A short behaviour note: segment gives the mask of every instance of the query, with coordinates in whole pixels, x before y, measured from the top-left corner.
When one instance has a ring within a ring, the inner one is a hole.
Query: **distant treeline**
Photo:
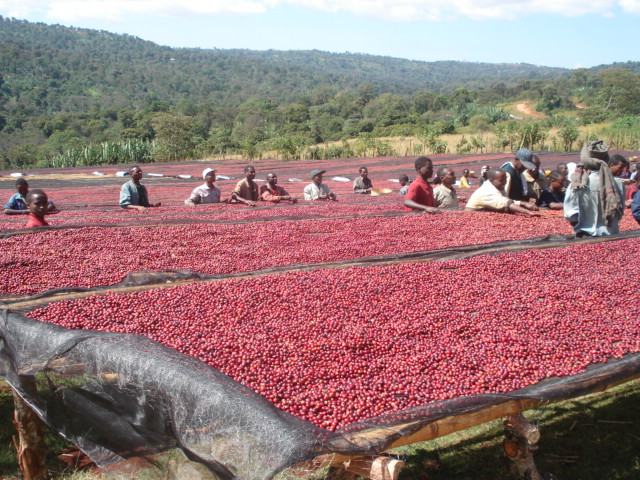
[[[359,54],[337,54],[315,51],[274,51],[171,49],[130,36],[99,31],[38,24],[0,17],[0,169],[21,169],[39,166],[89,165],[159,161],[239,154],[251,159],[273,151],[282,159],[335,158],[364,154],[397,155],[383,137],[416,136],[415,153],[510,148],[513,144],[542,148],[574,149],[580,125],[606,122],[610,140],[627,149],[637,136],[640,102],[640,62],[573,70],[532,66],[459,62],[421,62]],[[534,122],[515,119],[504,109],[507,104],[531,99],[548,118]],[[473,133],[466,142],[453,146],[444,144],[439,136],[453,132]],[[499,139],[492,145],[483,144],[482,132],[491,132]]]

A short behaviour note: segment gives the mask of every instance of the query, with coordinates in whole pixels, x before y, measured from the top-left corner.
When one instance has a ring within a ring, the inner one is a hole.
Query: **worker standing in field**
[[[539,205],[542,191],[549,188],[549,182],[545,174],[540,169],[541,164],[540,159],[537,155],[532,155],[532,162],[536,167],[533,169],[526,169],[523,174],[523,177],[526,183],[526,196],[529,201],[533,201]]]
[[[460,181],[460,188],[471,188],[469,180],[471,174],[469,169],[463,169],[463,173],[461,178]]]
[[[399,191],[399,195],[406,195],[407,192],[409,187],[409,179],[407,175],[403,174],[402,174],[398,177],[398,181],[401,187]]]
[[[48,198],[45,192],[38,189],[33,189],[26,196],[27,207],[29,214],[28,220],[25,228],[31,228],[49,226],[49,224],[45,219],[45,215],[49,213],[49,205]]]
[[[507,182],[507,173],[500,168],[493,167],[489,169],[487,173],[487,181],[473,193],[466,205],[466,210],[473,210],[477,211],[482,210],[510,213],[520,213],[533,216],[539,216],[538,207],[534,204],[519,200],[513,200],[507,197],[504,189]]]
[[[283,188],[277,185],[277,175],[274,173],[268,173],[266,179],[268,182],[260,187],[260,200],[278,203],[281,201],[289,201],[292,203],[297,203],[297,198],[291,195]]]
[[[608,147],[603,141],[597,140],[586,143],[581,150],[579,167],[571,177],[571,181],[566,193],[564,204],[564,216],[571,224],[577,236],[601,236],[619,232],[619,221],[622,217],[624,205],[624,194],[620,189],[608,164],[609,158]]]
[[[9,200],[4,207],[4,213],[8,215],[19,215],[23,214],[25,215],[29,214],[28,204],[26,199],[29,192],[29,186],[27,181],[23,178],[18,178],[15,184],[17,192],[11,196]],[[55,205],[48,199],[48,204],[47,213],[51,213],[56,210]]]
[[[546,208],[554,210],[562,210],[564,206],[566,179],[565,174],[558,170],[553,170],[548,177],[550,183],[549,187],[541,192],[538,205],[542,208]]]
[[[327,185],[322,183],[324,170],[315,169],[311,171],[312,184],[307,185],[304,189],[304,198],[306,201],[323,200],[329,200],[336,201],[337,197],[335,193],[331,191]]]
[[[216,179],[216,171],[211,168],[206,168],[203,172],[203,179],[206,180],[204,184],[195,188],[190,195],[189,199],[185,200],[185,205],[192,207],[201,204],[205,204],[220,203],[221,199],[221,191],[214,183]]]
[[[421,211],[425,213],[440,213],[436,207],[432,188],[429,181],[433,173],[432,159],[422,156],[416,159],[414,164],[417,174],[416,180],[411,183],[405,196],[404,203],[406,210],[410,211],[415,210]]]
[[[353,187],[354,193],[359,194],[370,194],[373,187],[371,181],[368,177],[368,171],[367,167],[360,167],[359,172],[359,176],[355,179],[353,183]]]
[[[526,169],[536,169],[536,165],[532,161],[533,154],[529,149],[523,148],[516,152],[514,157],[508,162],[502,165],[501,169],[507,173],[507,178],[505,187],[505,191],[508,197],[513,200],[520,201],[525,200],[526,188],[526,183],[522,175]]]
[[[148,194],[146,187],[140,183],[143,174],[141,168],[138,166],[134,166],[130,168],[129,172],[131,180],[123,185],[121,189],[119,203],[122,208],[129,209],[136,209],[140,211],[145,211],[151,207],[160,207],[162,202],[157,202],[153,204],[149,203]]]
[[[255,169],[251,164],[244,167],[245,178],[239,181],[231,194],[231,201],[245,204],[251,206],[256,206],[259,196],[258,186],[254,181],[256,173]]]
[[[456,180],[455,172],[451,168],[443,167],[438,170],[438,175],[441,179],[441,184],[435,187],[433,191],[436,207],[440,208],[457,209],[459,205],[457,194],[453,186]]]

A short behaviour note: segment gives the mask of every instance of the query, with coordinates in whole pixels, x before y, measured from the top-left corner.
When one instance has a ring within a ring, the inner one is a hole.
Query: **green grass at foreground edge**
[[[524,415],[534,424],[538,424],[541,434],[538,451],[533,455],[540,473],[548,472],[560,480],[640,479],[640,380],[635,380],[606,391],[547,405],[543,408],[526,411]],[[398,480],[490,480],[519,478],[510,471],[512,463],[501,449],[504,436],[503,418],[470,429],[445,436],[432,441],[401,447],[392,452],[406,464]],[[285,470],[278,480],[301,480],[300,472],[289,473]],[[326,477],[326,469],[312,476],[318,480]]]
[[[531,422],[539,422],[541,437],[535,458],[539,471],[552,473],[560,480],[640,479],[640,380],[636,380],[603,392],[549,405],[542,408],[528,411],[524,414]],[[502,420],[497,420],[431,441],[400,448],[393,452],[407,463],[400,475],[400,480],[490,480],[515,478],[510,471],[511,463],[501,449],[504,436]],[[12,438],[16,433],[13,424],[13,399],[11,390],[6,383],[0,381],[0,479],[21,479]],[[84,472],[74,472],[56,458],[69,444],[46,428],[46,437],[48,448],[48,463],[53,479],[93,480],[101,477]],[[286,471],[278,476],[279,480],[308,478],[321,479],[326,475],[326,470],[307,475],[300,471],[292,472]]]
[[[539,449],[534,455],[536,465],[541,473],[549,472],[559,479],[601,480],[606,479],[640,479],[640,381],[635,380],[606,391],[548,405],[542,408],[528,411],[524,414],[531,422],[539,426],[541,437],[538,443]],[[407,463],[400,475],[400,480],[488,480],[517,478],[510,470],[512,463],[501,449],[504,436],[503,418],[428,442],[404,447],[395,450]]]

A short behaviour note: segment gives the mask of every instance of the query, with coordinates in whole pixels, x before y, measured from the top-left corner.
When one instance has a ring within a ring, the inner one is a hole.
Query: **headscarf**
[[[595,140],[587,143],[583,146],[580,156],[580,165],[584,167],[581,174],[577,171],[571,178],[571,184],[574,189],[587,188],[590,171],[599,171],[601,197],[604,217],[609,224],[611,220],[618,220],[622,217],[623,211],[623,203],[618,190],[616,186],[615,181],[607,162],[609,158],[608,147],[602,140]]]

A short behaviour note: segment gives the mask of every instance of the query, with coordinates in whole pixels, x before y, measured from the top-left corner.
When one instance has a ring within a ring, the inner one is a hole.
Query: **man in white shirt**
[[[322,183],[322,176],[325,170],[315,169],[311,172],[312,183],[308,185],[304,188],[304,198],[306,201],[325,200],[331,200],[333,201],[338,200],[336,194],[331,191],[328,186]]]
[[[190,195],[189,199],[185,200],[185,205],[192,207],[194,207],[199,204],[203,204],[220,203],[221,195],[220,189],[214,184],[216,179],[215,170],[208,168],[203,171],[203,178],[206,182],[204,184],[194,189]]]
[[[487,179],[478,190],[473,193],[466,206],[466,210],[484,210],[509,213],[521,213],[533,216],[539,216],[538,208],[536,205],[529,202],[514,200],[507,197],[504,190],[507,180],[507,175],[505,171],[499,168],[490,168],[487,173]]]

